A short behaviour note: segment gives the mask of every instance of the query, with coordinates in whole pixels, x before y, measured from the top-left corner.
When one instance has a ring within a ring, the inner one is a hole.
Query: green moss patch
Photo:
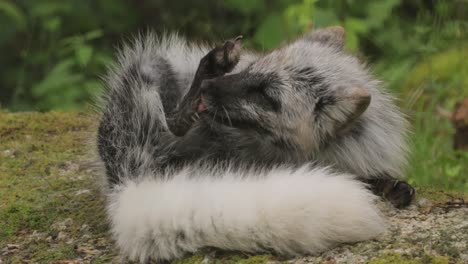
[[[122,260],[109,236],[103,198],[99,193],[98,182],[94,176],[89,144],[93,141],[96,128],[96,116],[82,113],[10,113],[0,111],[0,260],[4,263],[22,263],[26,261],[37,263],[53,263],[57,261],[72,260],[78,263],[86,262],[99,263],[118,263]],[[393,213],[392,220],[397,228],[379,241],[369,241],[352,245],[344,245],[318,256],[306,258],[307,263],[336,263],[344,263],[348,261],[361,260],[376,263],[455,263],[465,257],[462,252],[467,247],[451,238],[456,235],[460,240],[468,227],[451,218],[461,217],[463,209],[444,209],[427,212],[417,207]],[[209,263],[236,263],[249,264],[272,263],[303,263],[301,259],[286,261],[272,255],[252,255],[240,253],[212,252],[207,251],[172,262],[176,264]],[[436,188],[425,188],[417,188],[418,196],[427,198],[433,204],[442,204],[452,199],[463,198],[468,201],[467,193],[442,191]],[[430,223],[434,221],[440,223],[437,230],[427,236],[414,236],[398,237],[407,232],[410,224],[415,231],[421,223]],[[402,255],[397,251],[412,246],[412,255]],[[424,250],[424,245],[430,245],[433,255],[427,255]],[[447,233],[442,228],[446,222]],[[422,219],[418,223],[413,219]]]
[[[21,260],[27,260],[38,262],[89,257],[86,252],[78,250],[87,243],[93,245],[96,239],[108,238],[105,212],[103,206],[103,200],[98,191],[91,167],[88,143],[92,140],[92,132],[95,125],[95,118],[83,113],[65,113],[53,112],[45,114],[37,113],[14,113],[0,112],[0,249],[4,255],[3,259],[14,263]],[[101,248],[93,258],[98,259],[107,255],[113,250],[107,245]]]

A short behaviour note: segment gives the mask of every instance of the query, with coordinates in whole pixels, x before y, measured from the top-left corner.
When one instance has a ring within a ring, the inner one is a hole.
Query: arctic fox
[[[385,229],[385,223],[374,203],[375,197],[369,189],[385,197],[397,207],[407,206],[414,195],[414,188],[400,180],[407,156],[407,122],[393,102],[393,98],[380,88],[380,84],[356,58],[344,52],[344,30],[339,27],[331,27],[309,33],[291,43],[263,55],[241,50],[240,37],[213,48],[188,43],[176,35],[140,37],[119,53],[119,64],[109,72],[97,142],[100,159],[105,168],[107,207],[113,235],[122,252],[132,260],[170,260],[206,247],[253,252],[274,252],[290,256],[319,253],[339,243],[360,241],[374,238]]]

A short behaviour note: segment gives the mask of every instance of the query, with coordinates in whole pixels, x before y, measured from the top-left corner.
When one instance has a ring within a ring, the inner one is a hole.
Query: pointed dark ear
[[[354,119],[358,117],[363,114],[370,104],[371,99],[371,95],[367,89],[366,88],[356,87],[351,87],[353,88],[348,88],[346,93],[346,97],[350,102],[353,105],[354,109],[351,113],[350,119]]]
[[[342,113],[344,113],[345,117],[342,121],[337,123],[337,130],[339,133],[343,133],[347,131],[351,127],[355,120],[361,116],[366,110],[370,104],[371,100],[371,95],[368,89],[360,87],[351,87],[343,90],[344,93],[339,96],[343,99],[339,100],[340,109],[346,110]],[[341,120],[337,118],[336,120]]]
[[[332,27],[328,27],[321,29],[319,29],[305,35],[305,38],[314,42],[318,42],[341,49],[343,49],[345,44],[345,31],[343,27],[339,26],[330,26]]]

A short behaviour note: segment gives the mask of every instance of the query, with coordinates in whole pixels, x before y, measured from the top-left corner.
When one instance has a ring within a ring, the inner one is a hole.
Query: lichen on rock
[[[26,262],[53,263],[119,263],[125,260],[119,254],[109,235],[103,201],[90,164],[89,145],[93,140],[97,117],[91,114],[51,112],[47,113],[10,113],[0,111],[0,263],[22,263]],[[420,263],[468,263],[468,208],[445,203],[461,198],[468,200],[468,195],[423,187],[418,188],[419,198],[410,208],[403,210],[396,210],[384,202],[379,203],[388,220],[388,231],[378,239],[354,244],[342,245],[320,255],[292,259],[276,256],[226,252],[210,249],[174,262],[179,264],[202,263],[242,263],[246,264],[269,263]]]

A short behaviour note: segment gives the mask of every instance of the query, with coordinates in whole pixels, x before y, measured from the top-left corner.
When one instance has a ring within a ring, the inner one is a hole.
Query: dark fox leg
[[[415,191],[413,187],[406,182],[398,180],[389,176],[381,178],[364,180],[364,182],[368,183],[370,187],[374,194],[381,196],[392,203],[396,208],[403,208],[409,205],[413,199],[415,195]]]
[[[241,43],[241,36],[234,39],[226,41],[222,46],[217,46],[201,59],[200,63],[191,86],[189,90],[180,103],[176,111],[169,115],[167,120],[170,130],[177,136],[183,136],[191,127],[198,118],[197,110],[196,108],[199,103],[201,86],[203,80],[219,77],[233,70],[239,61],[240,57]]]

